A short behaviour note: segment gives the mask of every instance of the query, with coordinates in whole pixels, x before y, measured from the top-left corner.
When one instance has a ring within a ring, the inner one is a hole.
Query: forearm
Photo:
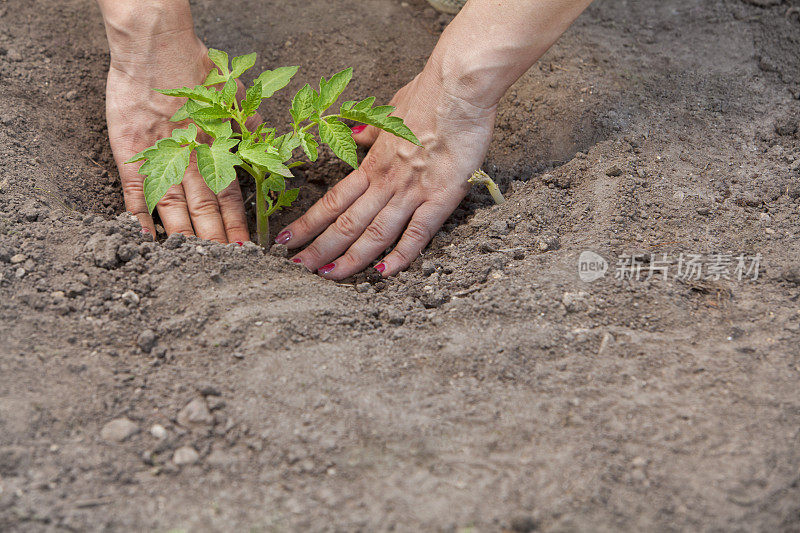
[[[591,0],[470,0],[444,32],[431,57],[429,64],[439,75],[446,91],[465,100],[478,107],[489,108],[497,104],[509,87],[539,59],[591,2]]]
[[[97,0],[104,19],[112,61],[112,67],[124,69],[127,65],[134,64],[153,55],[157,51],[166,47],[196,41],[190,7],[188,0]]]

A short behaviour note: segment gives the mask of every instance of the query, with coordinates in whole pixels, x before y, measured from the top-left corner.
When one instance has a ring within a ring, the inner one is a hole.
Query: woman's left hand
[[[490,142],[496,115],[496,105],[489,108],[476,106],[444,90],[439,76],[426,70],[396,94],[391,103],[396,107],[395,115],[403,118],[422,143],[421,147],[370,126],[362,130],[354,128],[354,138],[359,144],[371,147],[360,167],[334,186],[302,216],[278,234],[276,242],[297,248],[314,241],[292,259],[325,278],[337,280],[350,276],[366,268],[400,237],[395,247],[375,268],[386,278],[406,269],[421,252],[465,196],[469,188],[467,178],[482,164]]]

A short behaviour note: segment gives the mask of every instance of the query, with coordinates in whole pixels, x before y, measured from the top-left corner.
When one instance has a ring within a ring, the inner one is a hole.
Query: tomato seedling
[[[289,207],[298,196],[299,188],[287,189],[285,180],[292,177],[291,169],[303,162],[291,162],[296,149],[300,147],[311,162],[316,161],[320,141],[328,145],[335,155],[354,168],[358,166],[356,145],[350,128],[342,120],[348,120],[377,127],[420,146],[418,139],[399,117],[391,116],[394,106],[374,106],[375,98],[343,102],[338,113],[324,115],[338,100],[352,78],[352,68],[345,69],[327,80],[323,77],[317,90],[306,84],[293,98],[290,114],[292,118],[291,131],[278,135],[277,129],[262,123],[253,132],[247,128],[246,121],[256,113],[263,99],[268,98],[288,84],[299,68],[294,66],[265,71],[256,78],[240,103],[237,98],[237,79],[256,64],[256,53],[235,57],[230,62],[227,52],[211,49],[208,55],[214,65],[203,84],[196,87],[156,91],[165,95],[188,99],[170,120],[176,122],[191,120],[188,127],[173,130],[171,136],[158,140],[156,144],[133,157],[127,163],[144,161],[139,170],[144,177],[144,194],[148,208],[151,213],[170,187],[182,182],[193,151],[196,155],[198,170],[212,191],[217,195],[236,179],[236,167],[241,168],[254,178],[256,187],[257,240],[260,245],[266,247],[269,241],[269,216],[282,208]],[[238,132],[233,132],[232,123],[238,125]],[[319,142],[314,134],[316,127]]]
[[[497,205],[501,204],[505,202],[505,200],[499,188],[491,177],[487,173],[480,169],[477,169],[468,180],[469,183],[475,185],[484,185]]]

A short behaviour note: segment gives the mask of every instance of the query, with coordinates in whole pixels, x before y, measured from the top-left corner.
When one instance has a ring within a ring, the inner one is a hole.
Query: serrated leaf
[[[312,134],[308,132],[304,132],[303,136],[300,139],[301,145],[309,160],[313,162],[317,160],[318,156],[318,143]]]
[[[272,146],[260,143],[244,149],[239,149],[238,154],[241,158],[248,162],[265,168],[271,172],[287,177],[293,177],[292,173],[284,164],[283,160],[275,153],[269,153],[264,149],[270,149],[275,150]]]
[[[290,207],[292,203],[296,200],[299,194],[300,188],[291,189],[285,190],[280,194],[276,202],[276,207],[280,208],[283,207]]]
[[[271,143],[277,148],[278,154],[284,162],[285,161],[291,159],[293,151],[301,145],[300,137],[292,133],[286,134],[276,138]]]
[[[226,52],[215,49],[209,49],[208,56],[211,60],[220,70],[223,76],[227,78],[230,74],[229,65],[229,57]]]
[[[316,91],[307,83],[303,88],[300,89],[293,99],[290,112],[295,123],[298,124],[312,116],[316,111],[316,103],[319,97]]]
[[[232,105],[237,92],[238,87],[234,78],[229,78],[225,84],[221,92],[222,100],[227,106]]]
[[[182,181],[189,163],[192,146],[183,146],[171,138],[159,140],[155,145],[133,158],[131,162],[145,158],[146,160],[139,169],[139,174],[146,176],[144,183],[144,194],[148,208],[151,213],[170,187],[178,184]]]
[[[329,145],[333,152],[341,159],[355,169],[358,165],[357,156],[357,147],[352,135],[352,130],[346,125],[337,119],[329,117],[320,120],[319,125],[320,140]]]
[[[216,85],[220,83],[226,82],[228,78],[222,75],[217,68],[212,68],[202,85],[207,86],[211,86]]]
[[[244,72],[248,70],[254,66],[256,61],[257,56],[256,52],[242,56],[234,57],[232,60],[232,77],[237,78],[241,76]]]
[[[366,99],[350,109],[342,108],[340,112],[341,117],[377,127],[381,129],[411,142],[421,147],[421,144],[412,131],[406,126],[401,118],[388,115],[395,110],[393,106],[382,106],[370,108],[364,103],[371,99]]]
[[[185,97],[199,102],[210,103],[219,102],[219,94],[213,89],[211,89],[202,85],[198,85],[193,88],[185,87],[178,89],[160,90],[156,89],[155,91],[168,96],[177,97]]]
[[[354,109],[359,110],[364,110],[368,109],[372,107],[376,99],[375,97],[368,97],[354,105]]]
[[[187,128],[182,129],[178,128],[172,131],[171,138],[180,144],[190,144],[195,142],[198,132],[196,124],[189,124]]]
[[[275,92],[283,88],[288,84],[299,68],[298,66],[290,66],[288,67],[280,67],[272,71],[268,70],[259,75],[257,79],[262,85],[262,98],[270,98]]]
[[[227,139],[218,139],[210,146],[201,143],[196,149],[198,169],[209,187],[214,193],[218,194],[232,183],[236,177],[235,165],[242,165],[242,160],[236,155],[229,151],[238,144],[239,140]]]
[[[252,87],[247,89],[245,98],[242,102],[242,112],[245,118],[248,118],[256,113],[257,109],[259,108],[262,101],[262,89],[260,81],[256,80]]]
[[[320,114],[336,102],[352,79],[353,72],[353,68],[348,68],[333,75],[330,80],[326,80],[323,76],[320,83],[320,96],[317,102],[317,110]]]
[[[202,107],[198,109],[189,111],[189,117],[195,120],[206,121],[221,119],[231,118],[230,112],[218,104],[213,104],[206,107]]]
[[[198,110],[210,105],[192,100],[189,100],[182,106],[177,111],[170,120],[173,122],[177,122],[188,119],[190,118],[192,113]]]
[[[273,139],[276,132],[276,128],[267,127],[266,124],[262,123],[257,128],[254,134],[255,138],[259,138],[263,136],[265,142],[269,142]]]
[[[224,120],[208,120],[210,121],[195,120],[196,124],[207,134],[216,139],[227,139],[233,136],[232,127],[230,121]]]
[[[282,192],[285,188],[285,178],[282,176],[275,173],[271,173],[265,178],[264,183],[268,190],[276,192]]]

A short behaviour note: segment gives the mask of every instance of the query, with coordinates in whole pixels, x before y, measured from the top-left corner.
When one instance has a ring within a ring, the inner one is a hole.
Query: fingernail
[[[298,264],[302,262],[300,258],[292,258],[291,261]]]
[[[352,129],[352,133],[355,135],[359,134],[364,131],[364,129],[368,126],[364,125],[358,125],[351,128]]]
[[[381,262],[374,267],[379,273],[383,273],[385,271],[386,267],[385,263]]]
[[[322,275],[330,273],[335,267],[335,263],[332,263],[325,265],[318,269],[318,273]]]
[[[291,239],[292,235],[291,231],[287,230],[284,230],[277,235],[274,242],[277,244],[284,244],[288,243]]]
[[[240,246],[243,246],[244,243],[241,241],[235,241],[236,244]]]
[[[147,228],[141,228],[141,233],[144,234],[149,234],[150,232],[151,231]]]

